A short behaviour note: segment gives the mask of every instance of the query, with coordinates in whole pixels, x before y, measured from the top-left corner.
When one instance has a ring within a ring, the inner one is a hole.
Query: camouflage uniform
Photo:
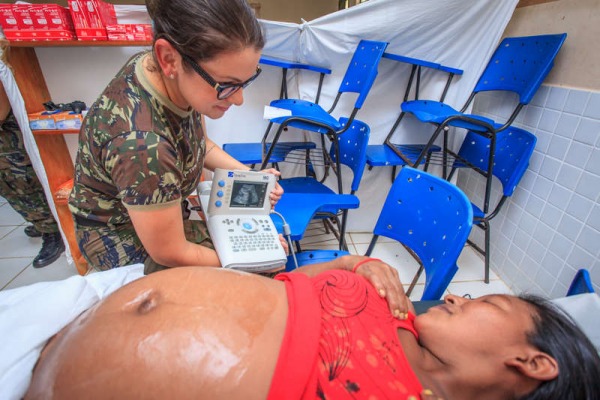
[[[49,208],[42,185],[39,181],[25,148],[21,131],[11,111],[4,122],[0,121],[0,193],[19,214],[40,232],[45,233],[58,233],[58,226]]]
[[[91,107],[83,123],[80,133],[76,165],[75,183],[69,199],[69,207],[74,216],[78,244],[85,258],[95,269],[104,270],[134,263],[144,262],[149,257],[135,231],[127,210],[132,207],[148,209],[180,203],[196,189],[201,176],[205,146],[200,114],[194,110],[181,110],[168,99],[153,88],[144,76],[142,62],[145,55],[150,53],[144,52],[133,57],[121,70]],[[187,239],[192,242],[212,247],[206,226],[202,221],[184,221]],[[161,268],[150,260],[151,271]]]

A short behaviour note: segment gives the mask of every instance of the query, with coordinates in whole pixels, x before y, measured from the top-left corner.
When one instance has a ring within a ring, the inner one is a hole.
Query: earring
[[[172,81],[175,77],[174,74],[170,74],[169,77]]]

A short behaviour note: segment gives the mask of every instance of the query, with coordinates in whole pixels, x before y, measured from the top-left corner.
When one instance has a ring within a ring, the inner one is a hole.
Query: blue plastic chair
[[[471,230],[473,218],[473,210],[469,200],[459,188],[440,178],[411,167],[404,167],[392,185],[373,231],[373,237],[365,255],[371,255],[380,236],[388,237],[397,241],[407,248],[420,264],[419,272],[415,276],[407,292],[409,295],[423,269],[426,275],[426,281],[421,300],[439,300],[458,269],[457,261]],[[296,256],[300,266],[329,260],[348,253],[328,250],[304,251]],[[294,268],[293,258],[289,256],[286,268],[290,270]]]
[[[266,147],[266,153],[261,166],[262,170],[270,161],[276,149],[283,131],[290,127],[331,136],[336,136],[341,134],[352,125],[352,122],[363,105],[378,74],[378,66],[387,45],[385,42],[361,40],[358,44],[349,64],[331,108],[327,111],[317,104],[309,101],[297,99],[281,99],[273,101],[270,106],[291,111],[291,116],[278,117],[271,120],[267,131],[271,130],[272,125],[279,125],[272,139],[273,145]],[[353,109],[347,117],[347,123],[343,124],[331,114],[336,108],[343,93],[353,93],[358,94]],[[325,175],[322,180],[326,179],[330,160],[324,157],[326,166]],[[342,193],[341,180],[338,175],[338,193]],[[324,150],[325,138],[321,135],[321,145]],[[262,143],[268,143],[268,133]]]
[[[491,212],[485,212],[483,207],[472,203],[474,220],[474,224],[484,231],[484,250],[469,239],[470,244],[485,257],[485,282],[489,284],[490,250],[490,221],[497,215],[507,200],[513,193],[528,167],[530,159],[537,141],[535,135],[521,128],[511,126],[495,134],[496,141],[493,170],[491,176],[496,176],[502,187],[502,195]],[[454,157],[454,164],[449,176],[449,180],[459,168],[470,168],[483,176],[487,178],[488,174],[488,162],[491,150],[490,139],[469,130],[457,154],[449,150],[449,154]],[[483,203],[488,205],[490,198],[484,198]]]
[[[298,247],[304,231],[312,219],[334,219],[339,227],[338,237],[340,249],[346,249],[345,234],[348,209],[358,208],[359,200],[354,194],[358,189],[364,170],[366,162],[366,149],[370,135],[370,127],[365,123],[355,118],[352,122],[347,118],[339,118],[344,132],[331,138],[336,142],[331,144],[329,151],[329,156],[337,165],[346,166],[353,175],[350,193],[337,192],[318,180],[314,177],[297,177],[280,179],[279,183],[284,190],[284,195],[275,209],[283,215],[287,220],[304,221],[300,224],[290,223],[295,233],[293,238],[296,242]],[[348,199],[350,195],[357,200]]]
[[[287,80],[287,73],[289,69],[314,71],[320,74],[319,82],[315,99],[315,103],[319,103],[323,79],[326,74],[331,74],[331,70],[327,68],[281,59],[274,57],[262,55],[259,63],[278,67],[282,69],[282,78],[280,92],[280,99],[288,99]],[[254,165],[262,163],[263,157],[268,150],[270,144],[265,142],[266,136],[270,130],[271,124],[269,124],[264,137],[261,143],[227,143],[223,145],[223,150],[236,159],[244,164]],[[305,150],[309,156],[308,151],[317,147],[314,142],[305,141],[299,142],[292,142],[278,143],[269,161],[275,168],[279,169],[278,163],[284,161],[291,152],[298,150]]]
[[[567,296],[571,296],[580,294],[591,293],[595,293],[591,279],[588,270],[584,269],[579,269],[573,279],[567,293]]]
[[[369,145],[367,149],[367,164],[370,170],[374,167],[379,167],[392,166],[391,177],[392,183],[396,177],[397,167],[408,165],[416,166],[416,159],[424,148],[424,144],[394,144],[398,152],[394,151],[387,143],[392,143],[393,137],[405,114],[402,110],[385,139],[383,143]],[[427,61],[385,52],[383,57],[395,61],[411,65],[411,71],[403,98],[403,102],[407,102],[412,92],[414,100],[419,99],[421,77],[422,71],[425,68],[435,72],[442,72],[447,74],[446,84],[440,96],[439,102],[443,102],[455,75],[463,75],[462,70]],[[427,172],[432,154],[441,151],[440,146],[431,146],[428,150],[426,157],[420,162],[425,164],[423,170]]]
[[[552,68],[554,60],[566,38],[566,33],[560,34],[505,38],[498,46],[470,96],[460,111],[442,102],[427,100],[417,100],[405,102],[401,105],[402,111],[413,115],[421,122],[433,124],[436,129],[412,166],[419,165],[426,156],[441,132],[444,132],[444,151],[447,147],[447,133],[449,127],[463,128],[490,138],[491,157],[488,161],[488,170],[492,170],[496,133],[505,129],[511,125],[522,108],[529,103]],[[485,116],[465,113],[477,94],[486,91],[505,91],[517,93],[519,101],[509,118],[501,123]],[[447,167],[446,152],[442,151],[443,176],[446,177]],[[492,181],[491,174],[486,183],[486,197],[488,199]],[[401,151],[395,148],[393,143],[385,141],[392,150],[401,155]],[[486,214],[490,204],[484,204],[483,209]]]

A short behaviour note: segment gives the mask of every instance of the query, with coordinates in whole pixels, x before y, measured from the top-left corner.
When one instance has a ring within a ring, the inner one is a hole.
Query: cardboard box
[[[30,128],[33,130],[51,130],[56,129],[56,123],[54,119],[53,115],[61,111],[43,111],[41,112],[33,113],[28,115],[29,119]]]
[[[74,27],[72,19],[68,9],[64,7],[60,6],[56,4],[43,4],[42,7],[47,20],[49,30],[61,29],[66,30],[70,30],[74,32]]]
[[[56,4],[26,4],[4,5],[0,5],[0,23],[4,26],[8,26],[13,28],[4,29],[6,38],[10,40],[71,40],[75,38],[75,33],[69,13],[67,9]]]
[[[48,24],[46,16],[43,9],[42,5],[31,4],[33,5],[29,5],[29,11],[30,17],[32,21],[32,26],[34,30],[48,30]]]
[[[14,4],[12,6],[13,14],[17,21],[18,28],[21,30],[33,30],[33,21],[30,14],[31,4]]]
[[[56,129],[80,129],[83,119],[82,114],[67,111],[63,111],[52,115],[55,122]]]
[[[85,41],[106,40],[108,39],[107,33],[105,28],[75,28],[76,36],[77,40]]]
[[[108,36],[108,40],[137,41],[152,41],[152,28],[150,24],[118,24],[116,25],[107,25],[106,28]]]
[[[0,24],[5,32],[19,29],[18,23],[13,11],[13,4],[0,4]]]
[[[104,26],[117,23],[116,14],[113,5],[104,2],[100,0],[69,0],[68,2],[70,11],[77,36],[79,40],[107,40],[108,36]]]
[[[75,28],[88,28],[89,24],[78,0],[68,0],[69,11]]]

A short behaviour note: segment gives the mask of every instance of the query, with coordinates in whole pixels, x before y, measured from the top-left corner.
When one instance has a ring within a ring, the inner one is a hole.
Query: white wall
[[[600,0],[560,0],[516,10],[503,36],[521,36],[565,32],[568,36],[556,60],[555,65],[530,105],[523,109],[515,124],[535,134],[538,140],[529,169],[514,194],[501,213],[492,222],[492,245],[491,267],[516,292],[528,290],[553,297],[564,295],[577,269],[585,268],[590,271],[596,290],[600,292],[600,123],[600,70],[598,66],[597,38],[600,31]],[[503,119],[514,104],[514,98],[494,95],[485,95],[475,102],[475,111]],[[481,191],[482,180],[462,173],[458,183],[471,196]],[[482,243],[481,230],[475,228],[471,236]]]
[[[535,134],[538,141],[528,169],[514,194],[498,216],[491,221],[491,267],[515,292],[528,291],[553,297],[563,296],[578,269],[585,268],[589,270],[596,289],[600,290],[600,93],[596,92],[547,86],[542,86],[530,104],[523,109],[515,124]],[[515,100],[509,96],[483,94],[475,103],[475,112],[486,114],[498,119],[505,119]],[[482,193],[484,181],[473,174],[461,172],[457,183],[470,197],[477,198],[476,193]],[[482,244],[483,235],[481,229],[473,228],[472,238]],[[499,197],[498,184],[493,193]]]

